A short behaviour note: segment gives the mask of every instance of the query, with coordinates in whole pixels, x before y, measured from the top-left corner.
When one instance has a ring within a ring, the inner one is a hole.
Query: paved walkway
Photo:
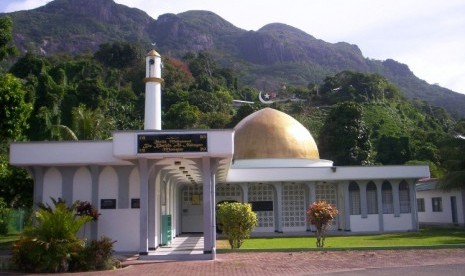
[[[278,252],[250,253],[230,253],[218,254],[216,261],[174,261],[156,262],[140,261],[122,269],[111,271],[105,271],[85,273],[73,273],[72,275],[165,275],[173,276],[180,275],[194,276],[199,275],[265,275],[319,275],[323,274],[346,275],[358,275],[365,271],[365,275],[374,275],[373,271],[385,271],[380,269],[388,268],[393,269],[401,269],[409,271],[415,271],[420,268],[433,272],[429,275],[437,275],[433,269],[437,267],[442,268],[446,265],[451,265],[453,269],[460,270],[453,273],[447,273],[448,276],[457,275],[465,275],[463,269],[465,262],[465,249],[426,249],[424,250],[386,250],[352,251],[312,251],[288,253]],[[393,274],[388,271],[377,275],[388,275]]]
[[[164,246],[160,246],[157,250],[150,252],[148,256],[133,257],[129,258],[126,262],[126,264],[137,263],[140,261],[175,261],[198,260],[211,260],[212,258],[211,254],[203,254],[204,246],[204,239],[203,234],[192,234],[186,235],[184,234],[177,237],[169,244]]]
[[[277,252],[243,253],[224,253],[216,255],[216,260],[197,260],[203,257],[203,239],[200,235],[178,236],[172,244],[160,248],[148,256],[140,258],[136,255],[130,256],[123,261],[124,268],[112,271],[103,271],[83,273],[75,273],[71,275],[165,275],[173,276],[180,275],[198,276],[229,275],[271,275],[331,275],[385,275],[400,274],[405,276],[412,275],[465,275],[465,248],[451,249],[379,250],[329,251]],[[53,274],[57,275],[69,275],[71,274]]]

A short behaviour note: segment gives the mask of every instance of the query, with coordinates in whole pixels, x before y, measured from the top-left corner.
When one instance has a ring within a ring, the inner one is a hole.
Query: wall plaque
[[[140,199],[138,198],[132,198],[131,201],[131,208],[134,209],[139,209],[140,207]]]
[[[253,201],[255,202],[250,202],[252,206],[252,211],[256,212],[257,211],[273,211],[273,201]]]
[[[197,152],[208,152],[207,143],[207,136],[206,132],[201,134],[142,134],[138,135],[137,140],[137,153],[174,153]]]
[[[101,199],[100,204],[100,209],[116,209],[116,199]]]

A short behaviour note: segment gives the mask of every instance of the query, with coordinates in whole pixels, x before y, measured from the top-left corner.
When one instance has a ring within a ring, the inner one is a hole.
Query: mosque
[[[269,108],[262,109],[245,118],[233,129],[211,130],[161,130],[161,56],[154,49],[146,56],[146,89],[144,130],[114,132],[110,141],[73,141],[12,143],[10,149],[10,163],[27,169],[34,180],[34,203],[51,202],[50,198],[64,198],[66,202],[89,201],[99,209],[99,221],[90,223],[84,232],[88,238],[96,239],[104,235],[116,241],[114,250],[138,252],[144,256],[183,233],[203,233],[204,241],[203,253],[215,256],[216,246],[215,206],[220,202],[231,201],[250,203],[258,218],[258,224],[253,235],[268,233],[296,233],[313,230],[306,219],[307,206],[317,200],[325,200],[337,206],[339,214],[332,227],[332,231],[369,232],[412,231],[419,229],[416,207],[415,184],[418,179],[429,177],[429,168],[423,165],[405,166],[334,166],[332,161],[320,159],[317,146],[310,132],[296,120],[285,113]]]

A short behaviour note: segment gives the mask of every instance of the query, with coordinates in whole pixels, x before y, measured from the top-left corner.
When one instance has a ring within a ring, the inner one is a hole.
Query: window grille
[[[283,185],[282,204],[283,227],[294,227],[305,226],[306,218],[305,194],[305,190],[303,184],[290,183],[286,183]]]
[[[442,212],[442,198],[440,197],[435,197],[433,198],[432,199],[432,208],[433,212]]]
[[[269,184],[264,184],[258,183],[260,184],[254,184],[250,185],[249,190],[249,202],[260,201],[273,201],[274,196],[273,195],[273,187]],[[274,227],[274,211],[256,211],[258,222],[258,227]]]
[[[383,213],[386,214],[391,214],[394,212],[393,207],[393,197],[392,188],[391,184],[387,181],[384,181],[382,185],[382,199]]]
[[[425,212],[425,202],[424,198],[417,198],[417,211],[420,212]]]
[[[409,213],[411,212],[410,203],[410,194],[408,184],[404,181],[402,181],[399,186],[399,195],[400,209],[400,213]]]
[[[355,182],[351,182],[349,185],[349,194],[350,206],[351,206],[350,210],[350,214],[353,215],[360,215],[361,213],[360,193],[360,190],[358,184]]]
[[[377,193],[377,189],[376,185],[372,182],[369,182],[367,186],[367,213],[370,214],[377,214],[378,212],[378,206]]]

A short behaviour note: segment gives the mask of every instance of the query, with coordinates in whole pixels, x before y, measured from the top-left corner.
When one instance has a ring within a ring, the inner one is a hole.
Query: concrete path
[[[230,253],[218,254],[216,261],[167,261],[163,262],[151,261],[143,261],[133,262],[127,267],[113,271],[104,271],[85,273],[74,273],[71,275],[165,275],[173,276],[180,275],[198,276],[219,275],[277,275],[338,275],[420,275],[424,272],[428,275],[465,275],[465,249],[425,249],[423,250],[379,250],[357,251],[312,251],[288,253],[280,252],[246,253]]]
[[[161,247],[147,256],[127,255],[123,263],[125,267],[117,270],[53,275],[152,275],[187,276],[240,275],[262,275],[266,276],[291,275],[341,275],[345,276],[354,275],[401,275],[405,276],[416,275],[445,275],[450,276],[465,275],[465,248],[449,249],[382,250],[327,251],[281,252],[237,253],[224,253],[216,255],[216,260],[198,260],[212,257],[203,253],[203,239],[201,235],[178,236],[170,245]]]
[[[164,246],[160,246],[157,250],[149,252],[149,255],[143,256],[139,256],[138,258],[132,257],[131,260],[136,261],[176,261],[199,260],[212,260],[212,254],[203,254],[204,246],[204,239],[202,234],[194,234],[184,235],[184,234],[177,237],[169,244]],[[126,263],[130,263],[129,261]]]

